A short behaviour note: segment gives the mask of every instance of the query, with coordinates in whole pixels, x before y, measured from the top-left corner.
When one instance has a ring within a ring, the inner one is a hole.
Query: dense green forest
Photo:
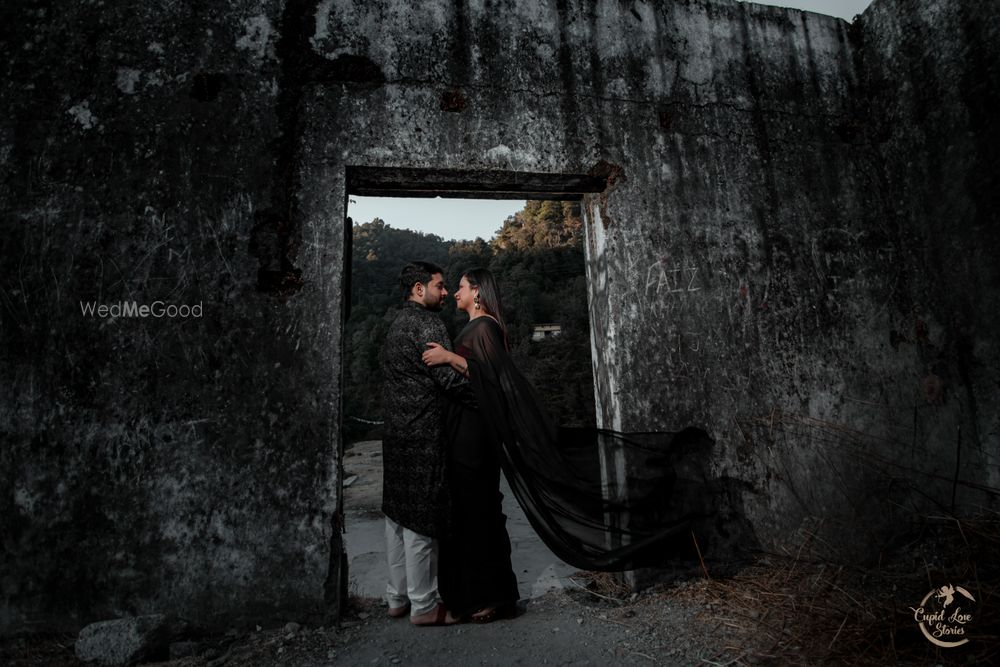
[[[562,425],[594,425],[595,421],[581,218],[577,202],[528,201],[522,210],[505,220],[493,240],[447,241],[435,235],[393,228],[380,219],[353,226],[351,309],[345,333],[345,356],[344,427],[349,441],[365,437],[379,437],[378,427],[366,422],[382,421],[380,351],[388,329],[402,299],[397,285],[399,271],[408,260],[427,260],[444,267],[449,294],[455,289],[464,270],[485,266],[498,278],[503,300],[503,313],[508,326],[512,356],[520,369],[536,386],[551,415]],[[467,320],[466,314],[458,312],[450,295],[440,315],[453,339]],[[559,323],[563,333],[538,341],[531,340],[535,324]]]

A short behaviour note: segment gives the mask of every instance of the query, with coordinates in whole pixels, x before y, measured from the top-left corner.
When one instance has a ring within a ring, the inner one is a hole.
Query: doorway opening
[[[595,406],[581,200],[585,194],[603,191],[607,183],[601,177],[501,172],[454,172],[394,169],[352,168],[347,170],[347,237],[348,315],[344,326],[343,387],[343,503],[349,593],[365,598],[380,598],[384,594],[387,570],[381,496],[381,396],[380,349],[401,299],[397,283],[400,268],[409,260],[422,260],[441,265],[449,292],[454,291],[464,270],[479,267],[491,270],[500,284],[514,362],[536,386],[561,387],[559,392],[543,392],[547,410],[562,425],[595,426]],[[512,561],[522,597],[535,596],[562,585],[563,579],[575,570],[551,553],[534,532],[504,481],[501,488],[512,547]],[[449,297],[441,316],[452,340],[467,320]]]

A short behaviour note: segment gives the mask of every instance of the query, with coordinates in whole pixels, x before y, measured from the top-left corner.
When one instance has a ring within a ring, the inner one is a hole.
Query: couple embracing
[[[495,441],[468,377],[485,346],[506,353],[506,336],[493,275],[480,268],[465,273],[454,295],[458,309],[469,314],[469,322],[456,339],[453,353],[444,324],[437,315],[448,296],[441,268],[426,262],[411,262],[404,267],[399,278],[404,302],[389,331],[381,356],[384,383],[383,496],[389,576],[387,591],[390,617],[409,616],[413,625],[439,625],[468,621],[482,623],[514,616],[519,595],[510,559],[511,547],[506,529],[499,486],[501,466]]]
[[[713,442],[703,430],[691,426],[678,432],[645,429],[629,433],[602,428],[557,426],[545,411],[537,391],[510,360],[498,286],[489,270],[466,270],[454,294],[457,307],[470,317],[451,348],[443,322],[436,314],[449,295],[439,266],[415,261],[402,269],[400,281],[404,302],[389,331],[382,354],[384,380],[383,495],[389,569],[388,598],[390,616],[409,616],[414,625],[439,625],[467,621],[484,623],[515,616],[518,593],[499,489],[501,469],[533,529],[556,556],[571,565],[586,570],[617,571],[664,564],[695,542],[694,533],[712,513],[713,492],[707,471]]]

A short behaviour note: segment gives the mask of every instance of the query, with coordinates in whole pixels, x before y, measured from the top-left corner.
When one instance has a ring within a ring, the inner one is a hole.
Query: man
[[[383,397],[385,424],[383,443],[383,512],[386,518],[386,538],[389,573],[387,592],[390,616],[401,617],[409,613],[413,625],[437,625],[453,621],[440,600],[437,583],[437,541],[447,520],[448,498],[445,482],[445,455],[442,436],[444,412],[443,398],[447,395],[459,400],[472,394],[466,380],[446,366],[429,368],[420,359],[429,342],[435,342],[451,350],[446,327],[435,313],[441,309],[447,294],[440,267],[426,262],[411,262],[401,269],[400,281],[404,302],[391,326],[382,351]]]

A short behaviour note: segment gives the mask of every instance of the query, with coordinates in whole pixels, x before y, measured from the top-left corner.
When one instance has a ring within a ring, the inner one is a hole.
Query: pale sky
[[[355,223],[369,222],[378,217],[395,229],[412,229],[440,236],[446,240],[482,238],[486,240],[491,239],[507,217],[523,208],[525,200],[493,200],[432,198],[366,197],[351,195],[349,199],[348,214]]]
[[[779,0],[774,2],[756,2],[756,4],[772,5],[799,9],[839,17],[851,22],[855,15],[860,14],[871,4],[872,0]]]
[[[369,222],[378,216],[393,228],[417,230],[438,235],[446,240],[483,238],[489,240],[500,227],[505,219],[523,207],[525,201],[509,200],[482,200],[438,198],[426,199],[363,197],[351,195],[348,213],[355,223]],[[835,16],[850,21],[865,10],[872,0],[780,0],[776,2],[761,2],[757,3],[800,9]]]

